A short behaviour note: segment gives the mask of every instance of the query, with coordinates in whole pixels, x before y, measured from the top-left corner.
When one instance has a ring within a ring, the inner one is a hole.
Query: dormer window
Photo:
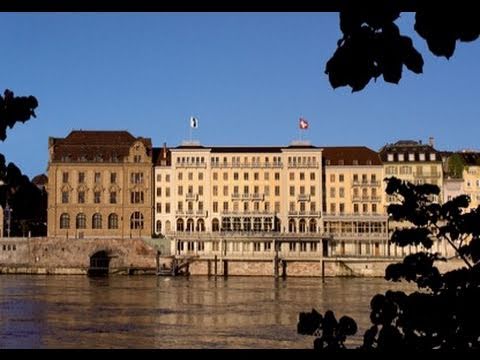
[[[425,154],[424,153],[420,153],[419,156],[419,160],[421,161],[425,161]]]
[[[430,153],[430,161],[435,161],[436,159],[436,154],[434,153]]]
[[[338,160],[338,165],[344,165],[344,160],[342,159],[340,160]]]
[[[404,161],[404,154],[398,154],[398,161]]]
[[[387,154],[387,161],[394,161],[394,154]]]
[[[366,165],[372,165],[372,161],[370,160],[366,160]]]
[[[326,160],[325,161],[325,165],[330,165],[330,160],[328,159]]]
[[[352,160],[352,164],[354,165],[358,165],[358,160]]]
[[[414,161],[415,159],[415,154],[413,153],[409,153],[408,156],[408,160],[410,161]]]

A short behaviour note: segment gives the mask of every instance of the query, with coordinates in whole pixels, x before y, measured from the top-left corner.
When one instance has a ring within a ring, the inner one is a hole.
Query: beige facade
[[[151,200],[152,196],[152,151],[150,139],[136,138],[127,132],[103,131],[73,131],[65,138],[50,138],[49,142],[48,191],[48,236],[53,237],[77,238],[90,237],[115,237],[122,238],[151,236],[152,222]]]

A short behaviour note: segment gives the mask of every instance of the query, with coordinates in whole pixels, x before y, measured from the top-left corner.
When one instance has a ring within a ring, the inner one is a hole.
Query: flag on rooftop
[[[300,117],[299,121],[299,125],[300,129],[305,130],[303,129],[308,129],[309,125],[308,121],[301,117]]]

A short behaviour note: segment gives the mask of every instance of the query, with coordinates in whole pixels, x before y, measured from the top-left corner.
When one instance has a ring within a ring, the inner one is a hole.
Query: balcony
[[[251,199],[254,200],[262,200],[264,199],[264,195],[263,194],[255,193],[253,194],[251,194]]]
[[[441,177],[441,173],[439,172],[415,172],[413,173],[414,177],[421,178],[439,178]]]
[[[297,201],[310,201],[310,194],[299,194],[297,197]]]
[[[380,186],[380,181],[376,180],[369,180],[371,181],[365,180],[353,180],[352,184],[354,185],[352,186]]]
[[[263,162],[253,163],[238,163],[236,162],[232,163],[220,162],[218,163],[211,163],[211,167],[214,168],[282,168],[284,164],[280,163],[267,163]]]
[[[175,213],[175,215],[180,216],[182,216],[186,213],[182,210],[176,210]]]
[[[242,196],[238,193],[232,193],[232,199],[240,199],[241,197]]]
[[[288,168],[317,168],[319,167],[319,163],[317,162],[311,162],[309,163],[288,163]]]
[[[206,164],[205,162],[203,163],[176,163],[176,168],[206,168]]]
[[[371,199],[371,201],[376,202],[380,202],[381,200],[381,196],[373,196],[372,194]]]
[[[198,194],[188,193],[186,195],[186,199],[187,201],[191,200],[196,201],[198,200]]]

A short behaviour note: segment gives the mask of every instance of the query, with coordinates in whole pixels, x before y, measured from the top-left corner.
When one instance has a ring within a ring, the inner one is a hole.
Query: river
[[[373,295],[391,288],[410,291],[416,288],[407,284],[390,283],[380,278],[327,278],[323,284],[320,278],[288,278],[280,281],[269,277],[237,277],[221,278],[193,277],[117,276],[94,279],[83,276],[0,275],[0,348],[279,348],[312,348],[314,337],[297,335],[296,328],[299,312],[316,309],[322,313],[329,309],[334,310],[337,319],[342,315],[348,315],[354,318],[359,326],[359,333],[348,343],[358,345],[369,323],[369,302]]]

